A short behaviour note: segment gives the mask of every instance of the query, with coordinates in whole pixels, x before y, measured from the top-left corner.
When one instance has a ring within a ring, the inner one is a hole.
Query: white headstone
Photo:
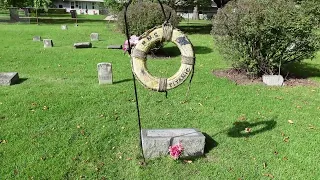
[[[63,30],[67,30],[68,29],[67,25],[61,25],[61,29]]]
[[[39,36],[34,36],[33,39],[33,41],[41,41],[41,37]]]
[[[269,86],[282,86],[284,81],[284,78],[280,75],[263,75],[262,78],[264,83]]]
[[[99,41],[99,34],[97,33],[91,33],[90,35],[91,41]]]
[[[101,62],[103,63],[99,63],[97,64],[98,74],[99,84],[111,84],[113,83],[112,70],[112,65],[111,63]]]
[[[44,39],[43,42],[45,48],[48,48],[53,47],[53,43],[51,39]]]

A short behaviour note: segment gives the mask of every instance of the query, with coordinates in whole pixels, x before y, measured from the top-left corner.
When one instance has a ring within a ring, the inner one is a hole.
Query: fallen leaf
[[[284,159],[285,161],[289,159],[287,157],[283,157],[283,161]]]
[[[278,155],[278,152],[276,151],[274,151],[274,155]]]
[[[269,174],[263,174],[263,175],[272,179],[275,177],[273,175],[268,173]]]
[[[248,133],[252,132],[251,131],[251,128],[245,128],[245,132]]]
[[[45,107],[44,105],[43,110],[48,110],[49,109],[46,105]]]
[[[291,124],[295,123],[291,120],[289,120],[287,121]]]
[[[289,141],[289,137],[285,137],[283,140],[284,142],[288,142]]]
[[[281,131],[281,136],[285,136],[286,135],[282,132]]]
[[[245,115],[241,115],[238,119],[238,120],[245,121],[246,119]]]
[[[189,164],[192,163],[192,160],[184,160],[184,162]]]
[[[314,129],[316,128],[312,125],[310,123],[308,128],[310,129]]]
[[[5,140],[0,140],[0,144],[4,144],[8,142]]]
[[[132,158],[128,158],[126,159],[127,161],[132,160]]]
[[[104,117],[103,113],[102,115],[101,113],[100,117]]]
[[[204,106],[199,102],[198,104],[201,106]]]
[[[267,165],[264,161],[263,166],[264,170],[267,166]]]
[[[80,128],[82,127],[79,125],[77,125],[78,130]]]

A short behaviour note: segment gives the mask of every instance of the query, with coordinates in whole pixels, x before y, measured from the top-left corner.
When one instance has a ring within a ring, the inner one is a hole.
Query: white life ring
[[[152,90],[161,92],[169,90],[174,88],[178,86],[183,83],[192,72],[194,67],[195,59],[193,47],[189,39],[179,30],[171,27],[171,30],[169,30],[170,35],[164,27],[157,27],[148,31],[141,36],[140,39],[134,48],[131,55],[132,59],[132,70],[139,81],[146,87]],[[152,76],[148,71],[146,64],[147,58],[148,53],[155,43],[160,42],[166,41],[170,41],[174,43],[179,49],[181,53],[181,65],[178,71],[172,76],[168,78],[161,78]]]

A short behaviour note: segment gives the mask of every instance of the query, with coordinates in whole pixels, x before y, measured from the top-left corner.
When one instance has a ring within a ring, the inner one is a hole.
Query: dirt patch
[[[257,78],[253,79],[248,77],[244,71],[240,71],[235,69],[227,69],[225,70],[215,70],[211,73],[217,77],[224,78],[226,78],[234,82],[239,85],[262,84],[263,84],[262,79],[263,78]],[[318,83],[306,78],[301,78],[291,75],[292,76],[288,76],[284,77],[285,80],[284,85],[287,86],[317,86],[320,84]]]

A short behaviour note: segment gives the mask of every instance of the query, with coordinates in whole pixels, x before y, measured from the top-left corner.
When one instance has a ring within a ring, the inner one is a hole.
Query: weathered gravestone
[[[168,155],[169,146],[177,145],[180,141],[184,149],[181,157],[190,157],[199,156],[204,154],[205,140],[205,136],[201,132],[196,129],[189,128],[191,129],[142,129],[142,136],[141,134],[143,152],[145,158],[151,158]]]
[[[39,36],[34,36],[33,39],[33,41],[41,41],[41,37]]]
[[[99,34],[97,33],[91,33],[90,35],[91,41],[99,41]]]
[[[48,48],[53,47],[53,43],[51,39],[44,39],[43,42],[45,48]]]
[[[1,72],[0,75],[0,85],[4,85],[9,86],[18,82],[19,80],[19,76],[17,72]]]
[[[106,47],[109,49],[122,49],[122,45],[110,45]]]
[[[262,78],[264,83],[269,86],[282,86],[284,81],[284,78],[280,75],[263,75]]]
[[[99,63],[97,64],[98,74],[99,84],[111,84],[113,83],[112,70],[112,64],[110,63],[102,62],[104,63]]]
[[[90,42],[82,42],[78,43],[74,43],[74,47],[77,48],[91,48],[92,47],[92,43]]]
[[[61,25],[61,29],[63,30],[67,30],[68,29],[67,25]]]

